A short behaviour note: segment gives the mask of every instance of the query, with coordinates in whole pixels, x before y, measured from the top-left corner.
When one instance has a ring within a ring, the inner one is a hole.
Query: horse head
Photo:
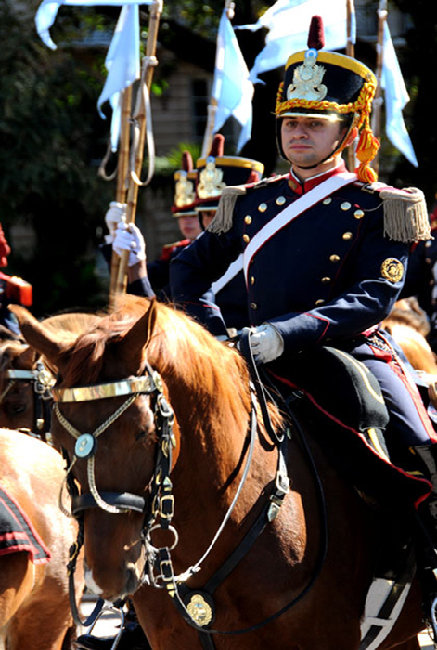
[[[147,345],[155,321],[155,305],[143,302],[141,313],[131,311],[97,317],[84,332],[74,335],[57,330],[56,323],[37,322],[25,309],[14,307],[23,335],[32,347],[43,355],[50,367],[58,368],[58,382],[54,391],[56,417],[52,417],[52,437],[56,446],[63,449],[67,458],[74,463],[70,477],[80,492],[75,497],[75,512],[84,517],[85,533],[85,552],[89,580],[95,591],[108,600],[114,600],[136,590],[144,572],[145,558],[141,537],[145,514],[148,488],[154,469],[157,399],[162,394],[155,384],[154,374],[147,361]],[[84,452],[88,440],[96,447]]]
[[[41,356],[27,344],[18,340],[3,340],[0,346],[0,426],[12,429],[24,429],[38,433],[45,434],[46,420],[42,404],[37,414],[36,403],[38,397],[35,391],[38,371],[37,364]]]

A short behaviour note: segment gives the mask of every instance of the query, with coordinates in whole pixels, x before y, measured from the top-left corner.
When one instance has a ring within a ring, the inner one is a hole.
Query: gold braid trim
[[[314,101],[302,99],[295,99],[282,101],[284,86],[284,81],[279,84],[276,100],[276,116],[280,118],[282,114],[295,108],[337,113],[341,115],[346,115],[352,113],[359,113],[359,118],[355,126],[361,131],[360,137],[356,151],[356,155],[360,163],[356,171],[359,180],[365,183],[370,183],[377,180],[377,176],[374,170],[370,168],[370,164],[378,152],[379,146],[379,141],[373,134],[369,122],[369,117],[372,103],[376,90],[376,81],[374,77],[370,77],[364,84],[356,101],[341,105],[336,102],[322,101]]]
[[[357,99],[353,102],[346,104],[339,104],[336,102],[307,100],[303,99],[296,99],[281,101],[283,93],[284,82],[281,82],[278,89],[276,100],[276,108],[275,112],[278,117],[283,113],[294,108],[301,108],[322,111],[332,111],[341,114],[347,114],[355,112],[363,112],[361,124],[364,120],[364,115],[370,113],[371,105],[376,89],[376,84],[372,79],[365,82]]]

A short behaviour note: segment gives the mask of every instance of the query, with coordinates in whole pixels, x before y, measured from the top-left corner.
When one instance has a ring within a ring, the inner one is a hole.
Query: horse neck
[[[149,362],[161,375],[177,424],[175,428],[177,442],[172,477],[174,488],[178,526],[190,528],[192,522],[203,522],[197,535],[210,539],[216,531],[236,492],[247,458],[247,445],[250,417],[249,382],[238,357],[213,341],[212,345],[217,345],[217,354],[226,355],[226,372],[221,358],[215,365],[211,360],[216,354],[204,358],[194,357],[196,350],[185,362],[177,352],[171,355],[155,349],[149,355]],[[251,507],[245,501],[252,503],[254,498],[251,493],[252,477],[248,477],[241,501],[235,511],[237,518]],[[259,466],[258,456],[261,450],[258,444],[252,463]],[[274,471],[269,473],[268,480],[274,476]],[[262,473],[258,467],[258,476]]]

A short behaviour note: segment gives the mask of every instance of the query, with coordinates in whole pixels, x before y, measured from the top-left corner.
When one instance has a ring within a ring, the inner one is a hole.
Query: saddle
[[[51,557],[51,553],[42,540],[34,528],[29,518],[12,496],[4,489],[0,487],[0,555],[24,551],[29,553],[31,559],[34,564],[42,564],[48,562]]]
[[[272,383],[293,411],[302,416],[302,422],[309,422],[315,438],[334,465],[351,485],[383,506],[405,508],[406,502],[416,505],[429,495],[430,485],[422,476],[409,473],[392,463],[383,434],[389,422],[390,417],[376,378],[365,365],[344,351],[333,347],[323,346],[295,355],[292,361],[281,358],[274,362],[265,374],[268,382]]]

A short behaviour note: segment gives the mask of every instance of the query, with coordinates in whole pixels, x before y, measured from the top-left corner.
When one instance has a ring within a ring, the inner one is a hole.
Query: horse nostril
[[[126,577],[125,586],[126,594],[131,594],[135,592],[138,586],[139,582],[139,574],[134,564],[129,564],[126,569]]]

